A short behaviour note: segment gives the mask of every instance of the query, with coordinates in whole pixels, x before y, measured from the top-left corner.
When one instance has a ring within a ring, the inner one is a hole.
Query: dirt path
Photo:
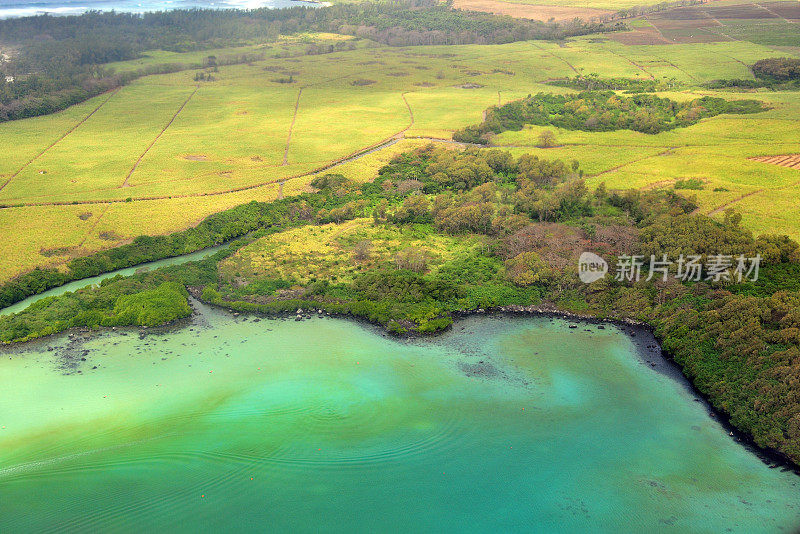
[[[741,40],[732,37],[720,31],[715,31],[705,27],[701,27],[696,29],[714,35],[727,38],[728,39],[733,42],[741,42]]]
[[[580,75],[580,73],[575,66],[568,61],[562,57],[558,55],[553,52],[546,49],[533,42],[530,43],[536,48],[561,61],[569,67],[576,75]]]
[[[617,56],[627,61],[632,65],[643,72],[652,79],[655,79],[655,76],[638,63],[627,57],[617,52],[611,50],[607,50]]]
[[[722,53],[718,51],[714,50],[717,54],[728,58],[736,62],[737,62],[747,68],[748,72],[750,71],[750,66],[744,62],[734,57],[727,54]]]
[[[407,127],[402,130],[398,135],[403,134],[407,131],[414,125],[415,121],[413,110],[408,101],[406,97],[407,92],[402,92],[401,96],[406,106],[409,113],[410,121]]]
[[[289,130],[285,147],[284,155],[282,163],[282,167],[288,165],[288,157],[291,139],[294,126],[297,118],[299,106],[300,101],[303,90],[302,86],[298,92],[293,115]]]
[[[717,214],[723,211],[733,205],[751,196],[764,192],[767,189],[759,189],[745,194],[708,212],[708,216],[712,216]]]
[[[642,157],[624,163],[592,175],[587,175],[587,177],[595,177],[600,176],[616,171],[629,165],[650,159],[663,156],[668,155],[675,151],[679,147],[670,147],[665,150],[656,154]]]
[[[703,9],[699,9],[699,12],[703,15],[708,19],[712,21],[721,27],[725,25],[724,24],[716,18],[714,17],[709,13]]]
[[[85,117],[76,124],[72,128],[41,151],[27,162],[9,177],[7,181],[0,185],[0,192],[18,175],[31,164],[38,159],[57,144],[73,132],[90,118],[106,103],[116,94],[119,92],[120,88],[117,88],[110,93],[108,97],[104,100]]]
[[[745,194],[731,201],[711,210],[708,214],[710,216],[715,215],[747,198],[767,191],[766,187]],[[769,190],[772,191],[778,191],[794,187],[800,185],[800,181],[796,181],[786,185]]]
[[[78,247],[82,247],[95,230],[103,216],[104,216],[112,204],[108,203],[106,206],[89,229],[84,237],[79,244]]]
[[[672,62],[662,57],[658,56],[653,56],[655,57],[659,59],[660,59],[674,68],[679,71],[683,73],[695,82],[700,82],[700,80],[690,73],[679,67]]]
[[[642,18],[653,27],[657,35],[664,43],[671,44],[675,44],[675,41],[666,38],[658,27],[649,19],[646,16]]]
[[[197,85],[194,90],[181,105],[169,121],[162,129],[139,157],[130,170],[120,188],[130,187],[129,181],[131,177],[136,170],[143,159],[149,151],[155,144],[158,140],[173,123],[181,112],[200,88]]]
[[[795,24],[797,22],[787,19],[776,12],[770,9],[769,8],[757,3],[753,3],[753,5],[766,11],[774,16],[783,20],[787,23],[791,24]]]

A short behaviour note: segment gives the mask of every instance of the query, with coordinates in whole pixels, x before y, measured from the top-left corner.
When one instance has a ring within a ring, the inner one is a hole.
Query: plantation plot
[[[57,113],[50,115],[23,120],[0,123],[0,138],[7,149],[0,150],[0,187],[29,165],[36,167],[39,157],[74,129],[100,106],[104,105],[110,95],[102,95]]]
[[[130,180],[131,185],[144,185],[156,183],[201,180],[204,188],[221,189],[231,184],[224,175],[239,170],[257,170],[282,164],[283,150],[292,120],[296,96],[289,91],[271,88],[232,87],[208,84],[201,89],[176,120],[153,147]],[[175,183],[178,190],[196,188],[191,184]],[[218,176],[220,183],[215,187],[213,176]]]
[[[333,88],[313,87],[304,89],[293,130],[288,155],[288,162],[319,164],[341,158],[400,133],[411,124],[411,116],[401,93],[386,91],[384,87],[354,86],[350,88]]]
[[[405,94],[414,114],[414,125],[405,133],[409,137],[426,137],[450,139],[454,131],[467,125],[481,120],[483,110],[502,101],[502,94],[495,90],[484,88],[467,89],[460,87],[450,87],[437,90],[419,91]]]
[[[746,197],[730,205],[743,215],[742,223],[757,234],[768,234],[785,233],[796,240],[800,238],[800,213],[797,209],[797,200],[800,196],[800,183],[797,182],[787,187],[773,190],[768,189]]]
[[[121,188],[128,174],[149,145],[164,128],[195,88],[159,87],[157,91],[141,85],[133,85],[122,89],[92,116],[36,160],[36,165],[28,166],[13,179],[0,193],[0,199],[4,201],[37,200],[48,198],[69,198],[82,193],[99,190],[111,191]],[[123,196],[124,192],[108,193],[111,198]]]
[[[0,226],[3,230],[3,237],[0,241],[0,279],[7,280],[13,274],[29,270],[34,266],[56,266],[71,258],[85,253],[78,246],[97,222],[104,206],[92,206],[40,206],[0,209]]]

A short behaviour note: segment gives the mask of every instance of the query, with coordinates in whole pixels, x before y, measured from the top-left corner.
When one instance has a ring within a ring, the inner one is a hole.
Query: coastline
[[[445,329],[430,333],[408,332],[400,335],[389,332],[385,325],[348,313],[331,312],[318,308],[311,308],[298,315],[294,312],[268,312],[256,310],[236,310],[228,306],[202,301],[198,292],[189,288],[189,304],[192,310],[191,315],[154,327],[122,326],[93,329],[78,327],[47,336],[22,342],[0,344],[0,354],[7,355],[24,350],[32,344],[42,343],[56,335],[64,335],[71,344],[79,345],[87,338],[110,333],[136,334],[143,338],[148,335],[165,335],[177,330],[191,327],[204,328],[203,314],[197,307],[207,306],[229,314],[234,317],[254,317],[258,319],[302,321],[313,317],[342,319],[354,322],[383,337],[406,341],[431,339],[451,329],[459,319],[484,316],[496,316],[512,318],[542,318],[559,319],[570,322],[570,329],[578,329],[581,324],[606,325],[618,328],[633,344],[640,363],[651,370],[664,375],[686,389],[707,412],[709,417],[718,422],[729,437],[759,458],[769,468],[793,472],[800,477],[800,465],[780,451],[758,445],[750,435],[739,430],[731,423],[729,414],[713,405],[708,396],[698,389],[671,354],[663,350],[652,326],[644,322],[622,318],[604,318],[562,310],[549,305],[512,305],[472,310],[459,310],[452,313],[453,323]],[[74,351],[74,356],[81,356],[78,350],[67,348]]]

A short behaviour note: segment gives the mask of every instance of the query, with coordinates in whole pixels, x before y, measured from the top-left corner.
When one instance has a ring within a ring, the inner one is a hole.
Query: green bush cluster
[[[488,144],[488,135],[520,130],[526,125],[544,126],[549,125],[571,130],[606,131],[625,129],[651,134],[691,125],[702,119],[726,113],[735,114],[757,113],[767,110],[760,101],[742,100],[730,101],[720,98],[707,96],[684,102],[680,102],[647,94],[623,96],[610,91],[585,91],[577,94],[563,95],[540,93],[502,105],[489,108],[482,123],[457,131],[453,137],[456,141],[480,144]]]

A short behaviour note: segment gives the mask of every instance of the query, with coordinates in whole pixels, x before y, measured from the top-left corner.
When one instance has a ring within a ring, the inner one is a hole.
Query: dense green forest
[[[519,131],[526,125],[550,125],[571,130],[608,131],[626,129],[652,134],[694,124],[702,119],[725,113],[738,114],[755,113],[767,110],[762,103],[754,100],[742,100],[730,101],[720,98],[707,96],[684,102],[680,102],[647,94],[636,94],[630,97],[618,95],[612,91],[585,91],[578,94],[564,95],[541,93],[502,105],[489,108],[482,123],[457,131],[453,137],[457,141],[482,144],[488,144],[490,135],[508,131]]]
[[[104,281],[100,287],[43,299],[18,314],[0,318],[0,339],[6,342],[34,338],[78,326],[155,325],[189,315],[187,290],[204,301],[234,310],[270,313],[316,308],[378,322],[394,333],[427,333],[447,328],[459,312],[516,305],[567,311],[594,317],[642,321],[654,328],[663,345],[702,392],[742,430],[752,435],[757,443],[800,462],[800,405],[796,385],[800,371],[800,245],[783,236],[752,237],[730,210],[721,222],[693,213],[695,204],[671,191],[608,191],[603,185],[591,192],[582,181],[579,162],[550,161],[527,155],[516,158],[503,150],[446,150],[430,146],[396,156],[371,183],[355,184],[338,175],[321,176],[313,184],[318,192],[268,203],[253,202],[208,218],[196,229],[160,238],[142,238],[127,247],[90,256],[71,265],[72,278],[236,238],[229,248],[208,259]],[[375,227],[413,232],[429,241],[441,235],[457,244],[455,254],[435,265],[424,248],[411,248],[372,262],[369,242],[353,244],[351,263],[366,266],[348,280],[319,276],[310,281],[245,273],[227,274],[219,267],[246,245],[290,229],[304,231],[367,216]],[[695,255],[707,261],[717,254],[762,256],[758,281],[716,276],[704,266],[694,282],[656,275],[649,280],[647,263],[640,281],[609,276],[590,284],[581,283],[577,275],[577,257],[585,250],[605,257],[612,266],[628,255]],[[27,276],[30,292],[55,283],[55,272],[39,271]]]
[[[577,21],[565,24],[550,24],[483,13],[454,10],[433,0],[405,0],[401,1],[335,5],[321,9],[303,6],[285,9],[225,10],[178,10],[138,14],[107,12],[89,12],[79,16],[55,17],[47,15],[0,20],[0,34],[4,44],[19,47],[19,53],[0,65],[0,75],[13,75],[16,81],[0,85],[0,121],[16,119],[51,113],[159,70],[117,74],[102,66],[107,63],[138,58],[147,50],[160,49],[181,52],[240,45],[257,41],[263,42],[300,32],[334,32],[372,40],[392,46],[481,43],[487,44],[536,39],[562,39],[568,36],[606,31],[617,27]],[[160,68],[166,72],[192,67],[184,65],[168,65]]]

